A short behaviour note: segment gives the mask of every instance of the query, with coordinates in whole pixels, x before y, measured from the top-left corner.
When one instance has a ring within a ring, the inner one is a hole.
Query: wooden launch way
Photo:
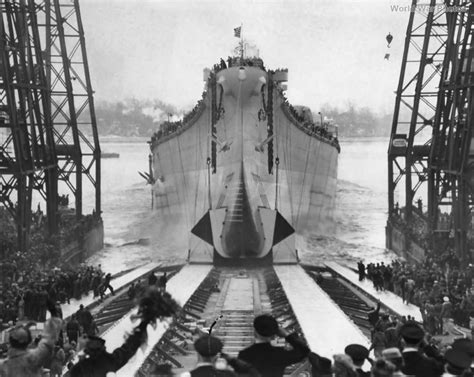
[[[141,266],[130,271],[118,277],[111,280],[111,285],[116,291],[124,287],[139,278],[141,278],[159,267],[160,267],[161,263],[148,263],[148,264]],[[63,313],[64,318],[68,317],[75,313],[79,308],[81,304],[86,307],[92,304],[97,301],[97,298],[93,297],[93,293],[91,290],[87,295],[82,297],[78,300],[74,299],[71,299],[69,304],[64,304],[61,306]]]
[[[402,298],[389,291],[377,291],[373,286],[372,282],[368,280],[360,281],[357,273],[350,269],[334,262],[327,262],[326,266],[336,273],[338,274],[360,289],[374,298],[380,300],[382,304],[383,304],[401,316],[413,316],[417,322],[422,322],[422,318],[420,308],[414,305],[403,303]]]
[[[343,353],[345,346],[351,343],[356,343],[368,346],[369,342],[362,332],[315,282],[308,275],[300,265],[292,265],[290,266],[276,266],[275,270],[289,299],[298,320],[302,328],[310,348],[315,352],[323,356],[330,358],[337,353]]]
[[[206,332],[214,321],[213,333],[224,341],[224,352],[234,356],[242,349],[254,342],[253,318],[260,313],[271,313],[284,328],[302,333],[312,351],[330,358],[337,353],[342,353],[347,344],[354,343],[369,345],[370,331],[367,314],[378,298],[394,313],[417,317],[410,307],[397,301],[398,296],[372,291],[370,282],[359,282],[357,274],[350,269],[334,263],[327,263],[327,267],[284,265],[262,268],[246,268],[216,267],[209,265],[187,265],[179,270],[180,266],[170,266],[168,271],[172,276],[168,283],[167,289],[177,301],[185,306],[175,321],[158,323],[156,328],[148,327],[148,341],[126,365],[118,372],[116,376],[145,376],[150,374],[156,365],[167,362],[173,364],[176,374],[194,368],[197,358],[193,348],[193,333],[197,326]],[[131,317],[135,312],[123,289],[120,294],[112,297],[95,319],[101,322],[104,315],[105,327],[112,325],[103,334],[109,352],[122,344],[125,334],[133,328]],[[130,282],[131,276],[144,277],[143,273],[156,265],[148,265],[122,276],[123,282]],[[306,361],[287,369],[287,376],[295,376],[310,367]],[[285,340],[279,339],[279,344],[283,345]]]
[[[345,346],[352,342],[368,345],[368,340],[361,330],[316,283],[301,266],[297,265],[250,269],[220,268],[204,265],[188,265],[169,281],[168,289],[171,294],[185,305],[182,313],[174,323],[159,323],[156,329],[148,328],[149,341],[125,367],[118,372],[116,376],[128,376],[138,372],[137,376],[147,376],[158,363],[171,362],[175,367],[174,372],[178,373],[194,368],[197,360],[192,344],[193,340],[193,329],[197,326],[207,331],[212,323],[217,320],[212,332],[224,341],[224,352],[234,356],[242,349],[253,343],[253,318],[260,313],[272,313],[284,328],[300,332],[314,351],[328,357],[343,351]],[[132,328],[130,318],[132,311],[104,334],[109,351],[122,344],[124,334]],[[291,376],[309,368],[308,363],[304,362],[288,369],[286,375]],[[285,340],[279,339],[277,344],[283,345]]]

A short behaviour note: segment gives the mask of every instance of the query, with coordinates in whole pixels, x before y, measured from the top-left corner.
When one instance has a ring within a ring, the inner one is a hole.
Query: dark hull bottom
[[[273,263],[273,253],[271,252],[265,256],[261,258],[230,258],[222,257],[219,253],[214,250],[213,261],[214,266],[229,267],[260,267],[271,266]]]

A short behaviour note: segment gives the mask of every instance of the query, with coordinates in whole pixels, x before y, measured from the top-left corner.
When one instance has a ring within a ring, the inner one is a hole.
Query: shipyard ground
[[[167,289],[183,306],[182,312],[173,323],[161,323],[155,328],[148,328],[148,343],[140,349],[131,361],[118,372],[117,376],[133,375],[137,370],[139,376],[146,376],[155,364],[171,363],[176,374],[195,367],[197,359],[192,345],[193,331],[198,327],[206,331],[215,322],[212,332],[223,340],[225,345],[224,351],[233,355],[253,342],[252,322],[255,315],[262,313],[272,313],[284,327],[302,333],[312,350],[330,358],[336,353],[341,353],[346,345],[353,342],[370,345],[370,327],[366,313],[380,300],[384,311],[396,315],[410,315],[421,321],[420,311],[416,306],[403,304],[401,298],[390,292],[378,292],[373,289],[371,282],[359,282],[357,273],[351,268],[328,262],[325,266],[297,265],[285,265],[262,268],[249,268],[215,267],[211,265],[169,265],[158,263],[142,266],[126,273],[112,281],[117,293],[101,302],[88,297],[64,307],[65,317],[76,311],[81,303],[90,307],[109,351],[121,345],[124,336],[133,326],[130,319],[135,311],[135,304],[128,299],[127,290],[129,284],[140,278],[144,284],[150,272],[155,271],[158,275],[166,271],[170,277]],[[437,338],[443,343],[449,343],[453,338],[469,333],[466,329],[455,328],[451,335]],[[291,376],[310,368],[304,361],[288,370],[286,375]]]

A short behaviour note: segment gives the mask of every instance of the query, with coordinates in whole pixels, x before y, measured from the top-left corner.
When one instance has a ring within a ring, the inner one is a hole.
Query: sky
[[[234,37],[233,29],[241,25],[244,38],[257,46],[267,68],[289,68],[288,95],[291,104],[309,106],[315,111],[325,104],[345,109],[350,102],[359,107],[368,107],[378,113],[393,112],[394,94],[398,79],[409,11],[394,7],[409,5],[408,0],[244,0],[197,1],[185,0],[164,1],[158,0],[80,0],[91,74],[96,100],[115,101],[133,97],[139,99],[159,99],[178,108],[190,108],[200,99],[203,88],[203,69],[231,55],[239,40]],[[394,36],[391,48],[387,48],[386,36],[389,32]],[[390,53],[390,60],[384,60],[385,53]]]

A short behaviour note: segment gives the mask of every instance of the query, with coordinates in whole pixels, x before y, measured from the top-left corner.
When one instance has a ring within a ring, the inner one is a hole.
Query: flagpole
[[[242,62],[241,64],[243,63],[244,55],[244,50],[243,33],[243,23],[241,23],[241,31],[240,29],[241,33],[240,32],[241,40],[241,58]]]

